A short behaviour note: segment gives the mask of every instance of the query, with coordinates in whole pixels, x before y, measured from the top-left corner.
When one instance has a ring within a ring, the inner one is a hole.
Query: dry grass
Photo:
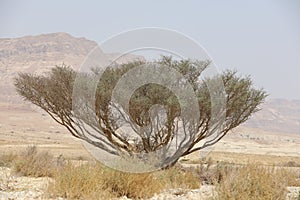
[[[105,167],[103,172],[104,190],[108,190],[117,196],[126,196],[130,198],[147,198],[152,196],[156,193],[159,193],[164,188],[164,184],[156,177],[154,173],[149,173],[133,174],[116,171]]]
[[[293,172],[283,168],[269,167],[263,166],[256,164],[250,164],[240,167],[236,167],[226,171],[220,172],[224,175],[217,184],[218,199],[224,200],[233,199],[257,200],[272,199],[286,199],[286,186],[300,186],[300,181],[296,178],[300,176]]]
[[[134,174],[117,171],[103,166],[98,163],[96,164],[86,164],[75,166],[69,162],[65,167],[55,173],[54,182],[49,188],[49,193],[55,196],[63,197],[69,199],[108,199],[108,198],[125,196],[129,198],[136,199],[147,198],[152,197],[155,193],[159,193],[166,189],[177,188],[194,189],[200,187],[200,179],[192,172],[185,172],[178,168],[174,168],[158,172]]]
[[[0,162],[2,166],[11,166],[14,171],[22,175],[38,177],[43,176],[50,176],[53,178],[48,188],[48,193],[50,197],[62,197],[68,199],[109,199],[124,196],[134,199],[146,199],[166,189],[196,189],[200,187],[200,183],[211,184],[215,184],[218,195],[216,199],[243,199],[247,200],[258,199],[286,199],[286,186],[296,186],[300,187],[300,172],[298,168],[294,167],[294,163],[289,163],[289,167],[273,167],[256,164],[251,164],[239,165],[222,162],[215,163],[210,159],[204,161],[197,167],[186,168],[175,167],[165,170],[151,173],[135,174],[121,172],[105,167],[98,163],[83,161],[65,161],[62,155],[56,158],[47,152],[41,152],[34,146],[28,148],[19,154],[5,154],[0,157]]]
[[[291,160],[292,161],[288,161],[288,162],[283,164],[284,167],[300,167],[300,164],[296,163],[295,161]]]
[[[195,170],[185,170],[181,169],[178,167],[174,167],[169,169],[161,171],[155,172],[154,174],[165,187],[165,189],[173,189],[177,188],[188,189],[196,189],[200,188],[200,177]]]
[[[13,172],[24,176],[41,177],[45,176],[53,178],[53,182],[49,184],[48,192],[50,196],[63,197],[69,199],[107,199],[117,197],[126,196],[133,199],[148,198],[165,189],[177,188],[194,189],[200,187],[200,180],[198,175],[191,171],[184,171],[177,167],[162,171],[150,173],[142,173],[138,174],[126,173],[118,171],[105,167],[98,163],[84,162],[80,163],[71,161],[65,161],[62,155],[56,158],[47,152],[38,150],[36,146],[28,146],[25,150],[18,154],[9,154],[1,156],[1,163],[9,163],[12,168]]]
[[[65,167],[58,171],[56,173],[54,177],[55,182],[49,187],[49,192],[51,194],[69,199],[109,199],[107,198],[126,196],[134,199],[151,197],[156,193],[160,192],[163,186],[160,182],[152,173],[142,174],[133,174],[120,172],[104,167],[99,164],[86,164],[78,166],[77,167],[70,163],[65,166]]]
[[[160,193],[162,190],[174,188],[193,189],[200,187],[200,181],[216,185],[216,189],[218,193],[217,199],[252,199],[284,199],[286,195],[286,186],[300,186],[300,174],[285,168],[273,167],[268,167],[257,164],[250,164],[237,166],[224,163],[200,165],[200,167],[193,169],[187,169],[183,170],[177,167],[162,171],[142,174],[133,174],[120,172],[104,167],[99,164],[85,164],[76,166],[70,163],[58,171],[54,177],[55,181],[48,190],[56,196],[60,196],[69,199],[109,199],[115,197],[126,196],[133,199],[138,199],[151,197],[156,193]]]
[[[43,177],[47,176],[49,177],[53,176],[54,171],[57,166],[57,161],[52,155],[45,151],[38,151],[37,147],[35,146],[29,146],[22,152],[16,156],[13,160],[11,165],[14,173],[25,176],[39,177]]]
[[[102,174],[99,168],[93,167],[90,165],[81,165],[76,167],[69,162],[68,164],[59,170],[56,171],[53,177],[55,181],[49,185],[48,192],[52,195],[61,197],[69,199],[100,199],[101,197],[106,198],[108,194],[104,194],[101,187],[102,185],[101,178]]]
[[[11,166],[13,162],[17,157],[17,154],[12,152],[8,153],[5,153],[1,155],[0,156],[0,167],[2,166],[7,167],[11,167]]]

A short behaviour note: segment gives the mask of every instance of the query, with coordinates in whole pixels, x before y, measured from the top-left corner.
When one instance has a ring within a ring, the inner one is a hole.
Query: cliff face
[[[44,67],[51,66],[64,62],[76,68],[81,62],[84,57],[97,45],[95,42],[87,40],[83,38],[75,38],[65,33],[55,33],[51,34],[47,34],[36,36],[28,36],[20,38],[8,39],[0,39],[0,66],[1,74],[3,73],[10,74],[15,72],[24,71],[30,72],[39,69],[43,71]]]
[[[66,54],[75,55],[86,55],[96,44],[95,42],[81,38],[75,38],[68,34],[64,33],[54,33],[50,34],[46,34],[35,36],[26,36],[21,38],[9,39],[0,39],[0,48],[1,46],[0,55],[0,59],[8,59],[6,58],[14,59],[18,59],[26,57],[28,58],[25,60],[39,59],[46,56],[46,60],[51,54],[62,55]],[[55,56],[51,58],[57,59]]]

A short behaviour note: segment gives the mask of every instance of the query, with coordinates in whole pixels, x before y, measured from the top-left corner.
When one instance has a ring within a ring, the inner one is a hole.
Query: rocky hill
[[[88,54],[97,44],[96,42],[88,40],[84,38],[76,38],[66,33],[53,33],[49,34],[46,34],[34,36],[27,36],[19,38],[6,38],[0,39],[0,91],[1,89],[0,98],[0,102],[19,102],[19,98],[15,94],[13,86],[13,78],[20,72],[38,73],[39,74],[47,71],[56,65],[66,64],[71,66],[75,69],[78,69]],[[122,58],[122,62],[126,62],[135,59],[142,59],[144,58],[133,55],[126,55]],[[114,54],[106,54],[108,61]]]
[[[261,106],[261,110],[253,115],[245,124],[244,126],[261,129],[262,130],[281,133],[291,133],[300,134],[300,100],[273,99],[267,99],[267,101]]]

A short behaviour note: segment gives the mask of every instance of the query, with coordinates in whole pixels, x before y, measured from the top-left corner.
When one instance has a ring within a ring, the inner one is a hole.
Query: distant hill
[[[45,34],[34,36],[27,36],[19,38],[8,38],[0,39],[0,101],[11,102],[19,101],[19,98],[15,94],[13,86],[13,78],[20,72],[26,72],[39,74],[47,71],[56,65],[60,65],[63,63],[71,66],[75,69],[78,69],[90,51],[96,47],[97,43],[93,41],[82,38],[76,38],[66,33],[52,33],[50,34]],[[120,62],[127,62],[136,59],[144,59],[140,56],[130,55],[125,55]],[[106,54],[108,60],[116,54]]]
[[[10,38],[0,39],[0,103],[8,104],[19,103],[21,102],[19,97],[15,93],[13,85],[13,79],[19,72],[42,73],[57,65],[63,64],[70,65],[75,69],[78,69],[89,52],[97,45],[96,42],[88,40],[84,38],[76,38],[66,33],[52,33],[50,34],[46,34],[34,36],[27,36],[19,38]],[[300,100],[269,99],[261,106],[262,110],[252,116],[250,120],[246,122],[243,126],[269,131],[288,133],[296,133],[300,134]],[[130,55],[125,55],[121,62],[128,62],[137,59],[144,59],[140,56]],[[106,54],[108,59],[116,54]]]
[[[276,132],[289,133],[295,133],[300,135],[300,100],[273,99],[267,99],[267,101],[261,106],[261,110],[253,115],[253,116],[243,125],[247,127],[256,128],[268,131]]]

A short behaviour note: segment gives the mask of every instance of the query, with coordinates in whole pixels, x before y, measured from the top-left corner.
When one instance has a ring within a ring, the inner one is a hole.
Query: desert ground
[[[52,154],[57,157],[61,155],[70,160],[91,160],[92,158],[79,140],[72,137],[65,128],[58,125],[41,110],[28,104],[7,104],[1,103],[0,108],[0,154],[23,151],[28,145],[36,145],[39,149],[48,151]],[[207,153],[201,153],[197,152],[181,159],[182,166],[189,166],[197,165],[204,157],[209,158],[216,162],[234,163],[239,165],[257,162],[265,165],[272,166],[272,165],[290,167],[289,164],[293,163],[292,170],[296,170],[300,175],[300,137],[296,134],[284,134],[276,132],[270,132],[252,128],[242,127],[238,127],[230,133],[217,144]],[[12,191],[0,188],[0,199],[43,199],[43,191],[50,179],[46,178],[13,177],[13,187],[18,188]],[[151,199],[162,199],[167,198],[176,199],[193,199],[209,197],[212,192],[212,188],[208,187],[201,187],[201,190],[192,190],[185,192],[185,196],[177,197],[170,191],[165,194],[160,194]],[[0,181],[4,182],[5,177],[10,177],[10,168],[1,168],[0,173],[1,176]],[[291,198],[286,199],[292,199],[293,193],[296,199],[297,192],[300,188],[289,188]],[[124,197],[120,199],[128,199]]]

